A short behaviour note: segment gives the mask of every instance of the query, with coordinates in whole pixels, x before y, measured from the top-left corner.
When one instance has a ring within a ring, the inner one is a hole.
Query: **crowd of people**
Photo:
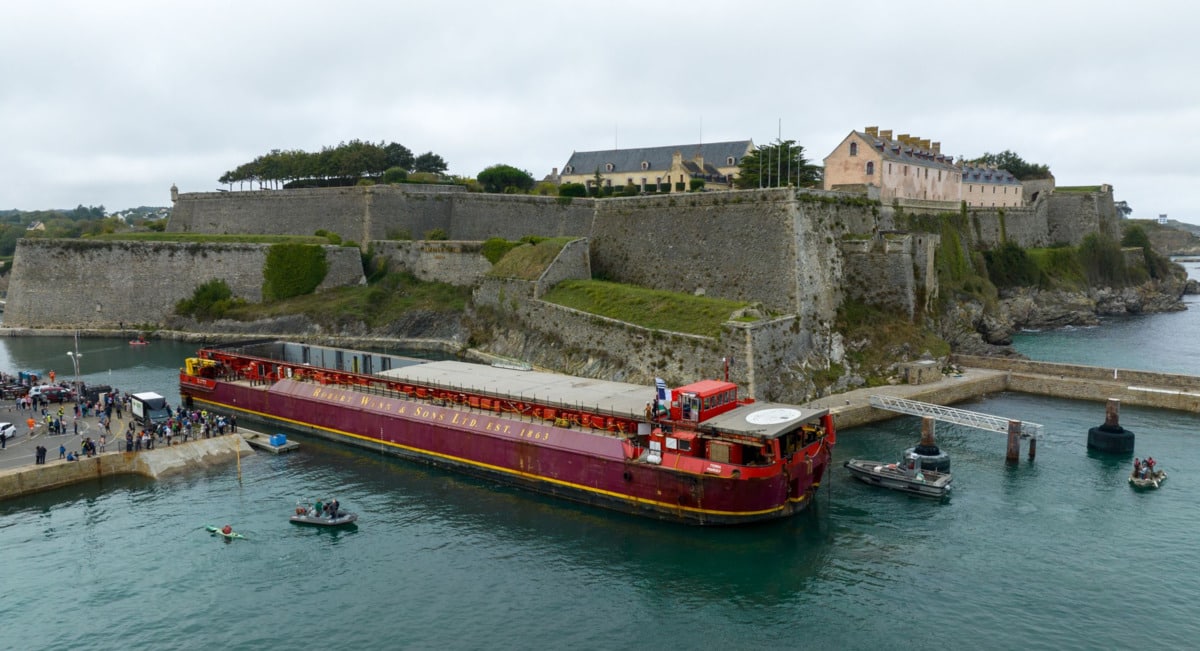
[[[108,441],[113,437],[113,417],[122,422],[125,413],[131,410],[132,394],[115,389],[90,399],[80,396],[74,406],[60,402],[56,409],[44,397],[23,395],[16,397],[13,406],[16,410],[29,412],[26,423],[32,436],[40,423],[45,426],[47,434],[52,436],[80,434],[80,419],[94,416],[101,429],[97,440],[88,435],[80,438],[78,448],[69,449],[65,443],[59,446],[59,459],[73,461],[105,452]],[[148,425],[132,419],[127,421],[124,435],[126,452],[130,452],[153,449],[157,445],[171,445],[196,439],[213,437],[237,432],[237,416],[226,416],[202,410],[186,410],[181,405],[173,410],[168,408],[170,416],[163,422]],[[35,464],[46,464],[47,449],[44,445],[35,448]],[[5,379],[0,373],[0,383]]]

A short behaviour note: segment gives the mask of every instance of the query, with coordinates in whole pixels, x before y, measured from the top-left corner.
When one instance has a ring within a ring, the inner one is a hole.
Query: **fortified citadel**
[[[602,200],[472,193],[454,186],[376,185],[343,188],[178,194],[172,187],[173,212],[166,230],[177,233],[310,235],[321,229],[388,255],[393,267],[410,271],[420,278],[473,287],[476,305],[488,305],[511,321],[486,351],[565,371],[600,374],[631,381],[716,375],[722,358],[736,359],[729,376],[762,399],[794,399],[806,393],[811,372],[841,361],[842,344],[832,325],[844,297],[884,306],[916,318],[938,293],[935,259],[940,234],[922,226],[924,217],[947,212],[947,202],[894,199],[888,204],[852,191],[776,189],[677,193]],[[5,318],[8,327],[115,328],[122,324],[162,324],[172,315],[175,304],[209,279],[224,279],[238,297],[260,301],[266,246],[22,239],[16,250]],[[716,338],[648,330],[543,302],[544,292],[566,278],[591,278],[750,302],[756,318],[729,320]],[[1009,240],[1027,248],[1078,242],[1089,232],[1120,236],[1110,186],[1091,193],[1055,193],[1049,183],[1028,206],[969,207],[959,237],[966,244],[993,246]],[[515,240],[528,235],[578,237],[535,282],[494,277],[480,246],[490,236]],[[357,247],[327,247],[330,270],[321,288],[365,282]],[[423,235],[440,229],[449,240],[422,240]]]

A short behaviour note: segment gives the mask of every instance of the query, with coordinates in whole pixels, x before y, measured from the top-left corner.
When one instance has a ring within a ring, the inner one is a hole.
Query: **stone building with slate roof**
[[[896,199],[959,203],[960,195],[961,173],[952,156],[940,153],[940,144],[903,134],[893,139],[891,130],[880,131],[877,127],[868,127],[863,131],[852,131],[824,160],[824,188],[828,190],[852,190],[872,186],[877,188],[880,200],[886,204]]]
[[[1025,205],[1021,183],[1007,171],[971,166],[954,160],[953,156],[942,153],[940,143],[905,134],[893,137],[891,130],[882,130],[872,126],[861,131],[852,131],[824,160],[824,188],[828,190],[864,191],[873,196],[876,191],[881,202],[902,201],[945,202],[950,209],[956,209],[962,200],[972,207],[1004,207]]]
[[[1024,205],[1024,200],[1022,183],[1006,170],[989,167],[978,167],[963,163],[961,167],[962,171],[962,180],[961,199],[970,207],[1010,207]]]
[[[600,175],[602,185],[615,188],[633,185],[643,191],[676,192],[688,190],[691,179],[704,179],[707,186],[731,186],[743,157],[754,149],[752,140],[736,141],[642,148],[581,152],[574,152],[564,167],[559,178],[561,183],[582,183],[590,188],[596,184],[596,174]]]

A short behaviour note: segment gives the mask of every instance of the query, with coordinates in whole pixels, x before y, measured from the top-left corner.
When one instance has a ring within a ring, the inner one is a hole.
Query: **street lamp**
[[[82,355],[77,352],[68,351],[67,354],[72,360],[75,374],[75,384],[76,400],[80,400],[80,382],[79,377],[80,373],[79,366]]]

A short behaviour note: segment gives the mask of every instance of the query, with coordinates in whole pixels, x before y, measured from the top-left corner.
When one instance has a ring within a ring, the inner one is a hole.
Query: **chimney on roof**
[[[930,148],[930,144],[931,144],[929,139],[922,139],[921,142],[921,148],[925,150],[929,150]]]
[[[900,134],[897,136],[897,140],[904,144],[909,144],[910,134]]]
[[[935,154],[940,154],[940,142],[932,142],[931,144],[931,148]]]
[[[892,130],[880,130],[879,133],[879,137],[885,140],[893,140],[893,134]]]
[[[867,135],[874,137],[878,137],[879,133],[879,130],[877,126],[867,126],[864,130]]]

